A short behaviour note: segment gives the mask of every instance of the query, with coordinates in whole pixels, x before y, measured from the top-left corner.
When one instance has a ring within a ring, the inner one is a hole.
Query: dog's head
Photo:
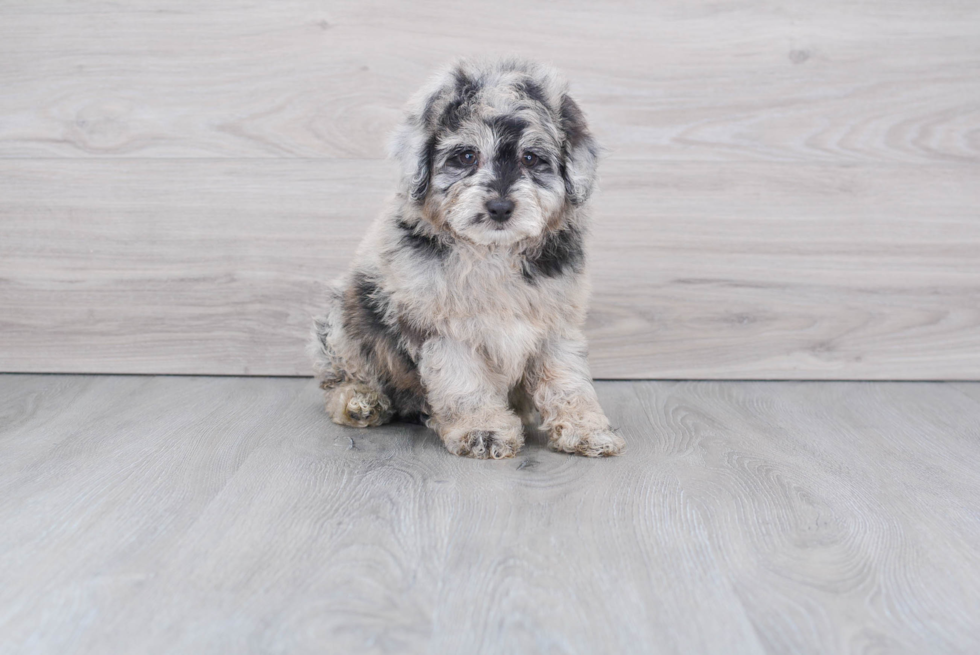
[[[459,236],[479,244],[506,244],[538,236],[548,229],[560,227],[564,211],[587,201],[595,179],[598,150],[579,107],[567,93],[567,84],[552,70],[523,61],[509,60],[490,64],[461,61],[439,77],[410,104],[409,115],[394,137],[393,151],[402,168],[405,193],[437,227],[446,227]]]

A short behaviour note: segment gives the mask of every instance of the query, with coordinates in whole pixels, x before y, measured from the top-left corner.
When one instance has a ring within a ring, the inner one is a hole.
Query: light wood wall
[[[393,188],[394,167],[383,159],[384,144],[406,98],[439,66],[461,54],[521,54],[553,63],[564,71],[606,150],[593,239],[594,302],[588,325],[594,374],[606,378],[980,379],[980,4],[971,1],[895,0],[887,2],[501,2],[155,2],[121,3],[8,0],[0,4],[0,371],[306,375],[310,372],[303,351],[308,325],[329,281],[347,266],[354,246]]]

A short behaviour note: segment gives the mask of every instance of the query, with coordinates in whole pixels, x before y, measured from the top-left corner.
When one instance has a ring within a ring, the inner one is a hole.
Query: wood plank
[[[436,68],[461,54],[512,53],[553,62],[567,73],[603,144],[616,156],[660,160],[856,162],[980,162],[980,5],[962,0],[877,2],[806,2],[692,3],[687,1],[526,3],[515,0],[460,9],[448,0],[409,5],[391,2],[200,2],[159,0],[137,4],[3,2],[0,17],[0,157],[283,157],[378,158],[405,101]]]
[[[379,162],[230,161],[181,161],[79,162],[51,160],[0,163],[6,173],[0,187],[0,272],[0,370],[86,372],[308,375],[311,369],[303,353],[316,304],[324,296],[326,285],[345,269],[361,234],[382,206],[382,189],[393,189],[394,176]]]
[[[980,213],[980,170],[965,168],[780,166],[768,165],[711,166],[696,164],[649,167],[609,162],[597,211],[594,300],[588,329],[596,376],[615,378],[815,379],[980,379]]]
[[[0,165],[0,370],[306,374],[302,338],[325,282],[343,269],[358,238],[389,192],[392,175],[377,159],[406,97],[439,65],[461,53],[509,52],[552,61],[567,73],[609,154],[595,240],[596,299],[589,325],[595,375],[603,377],[974,379],[980,377],[977,190],[980,185],[980,6],[961,1],[688,3],[506,3],[460,10],[445,0],[410,6],[387,2],[250,2],[43,3],[13,0],[0,7]],[[79,160],[69,164],[34,159],[45,157]]]
[[[309,379],[5,376],[0,379],[0,650],[13,653],[314,652],[808,653],[891,652],[965,653],[980,650],[980,556],[980,500],[975,485],[980,406],[960,389],[980,393],[978,384],[904,383],[605,382],[597,385],[601,401],[629,444],[624,457],[595,461],[552,453],[535,437],[516,460],[489,462],[451,457],[425,427],[398,425],[359,431],[330,424]]]
[[[609,160],[604,166],[604,190],[596,197],[593,253],[594,301],[588,325],[594,375],[605,378],[977,379],[980,375],[980,181],[972,168],[903,166],[875,167],[692,163],[681,165]],[[98,161],[49,160],[0,162],[0,371],[307,375],[309,370],[303,351],[308,326],[329,281],[346,268],[357,241],[392,189],[394,173],[387,163],[373,161],[223,160],[154,160]]]

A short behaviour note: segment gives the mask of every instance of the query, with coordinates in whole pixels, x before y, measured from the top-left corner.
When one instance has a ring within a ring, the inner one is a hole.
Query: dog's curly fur
[[[348,274],[333,286],[325,315],[316,320],[310,350],[332,420],[355,427],[377,426],[394,418],[421,419],[436,430],[451,453],[480,458],[514,457],[524,443],[522,422],[536,408],[552,449],[589,456],[618,455],[625,442],[610,429],[591,382],[582,331],[589,291],[585,258],[586,205],[595,181],[598,149],[578,106],[567,93],[567,84],[552,70],[525,61],[457,62],[411,102],[407,118],[394,136],[393,151],[403,173],[395,203],[371,227]]]

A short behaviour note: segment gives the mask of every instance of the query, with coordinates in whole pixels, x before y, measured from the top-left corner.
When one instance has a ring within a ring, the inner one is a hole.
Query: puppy
[[[589,294],[584,238],[588,219],[586,204],[595,181],[598,149],[580,109],[568,94],[567,86],[553,70],[524,61],[507,60],[490,63],[460,61],[434,80],[412,103],[393,140],[393,153],[401,168],[401,182],[393,204],[370,228],[347,275],[333,286],[325,314],[316,320],[310,349],[329,415],[336,423],[358,427],[376,426],[395,418],[421,420],[435,430],[451,453],[478,458],[514,457],[524,443],[523,425],[536,409],[553,450],[594,457],[620,454],[625,442],[612,432],[592,386],[582,328]]]

